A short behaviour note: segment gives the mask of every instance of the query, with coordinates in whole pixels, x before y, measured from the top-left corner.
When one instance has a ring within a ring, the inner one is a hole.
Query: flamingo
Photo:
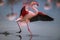
[[[4,1],[2,0],[0,0],[0,6],[3,6],[4,5]]]
[[[53,21],[53,18],[47,15],[42,12],[38,11],[39,10],[35,7],[39,5],[37,2],[31,2],[31,4],[30,5],[24,4],[24,6],[22,7],[20,15],[18,19],[16,20],[19,27],[20,29],[19,33],[21,33],[21,28],[20,27],[21,27],[20,23],[23,22],[24,24],[24,21],[27,25],[27,28],[31,35],[32,33],[29,27],[28,23],[38,21]],[[27,8],[31,7],[35,12],[31,11]]]

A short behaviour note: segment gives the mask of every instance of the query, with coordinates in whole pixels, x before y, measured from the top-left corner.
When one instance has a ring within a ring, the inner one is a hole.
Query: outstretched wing
[[[42,13],[43,12],[38,12],[38,14],[30,19],[30,22],[41,21],[52,21],[55,20],[51,17]]]

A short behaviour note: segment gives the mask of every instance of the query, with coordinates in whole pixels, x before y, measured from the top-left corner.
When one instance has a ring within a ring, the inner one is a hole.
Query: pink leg
[[[21,33],[21,29],[19,23],[19,21],[17,21],[18,26],[20,30],[18,33]]]
[[[27,24],[27,28],[31,35],[32,35],[32,33],[29,27],[28,23],[25,24]]]
[[[32,40],[32,35],[31,35],[29,40]]]

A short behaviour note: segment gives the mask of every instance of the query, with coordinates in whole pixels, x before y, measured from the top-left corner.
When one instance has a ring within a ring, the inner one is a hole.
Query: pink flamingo
[[[32,35],[32,31],[31,33],[28,23],[30,22],[41,21],[53,21],[53,18],[50,17],[42,12],[39,12],[37,8],[35,7],[39,5],[37,2],[31,2],[31,4],[30,5],[24,4],[24,5],[21,10],[21,13],[18,19],[16,20],[20,29],[19,34],[21,31],[20,25],[21,27],[20,23],[23,22],[24,24],[24,21],[27,25],[27,28],[31,35]],[[35,12],[31,11],[27,8],[31,7]]]

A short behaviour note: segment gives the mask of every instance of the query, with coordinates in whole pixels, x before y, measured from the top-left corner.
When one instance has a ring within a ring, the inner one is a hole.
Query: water
[[[59,40],[60,38],[57,38],[53,36],[51,36],[45,35],[47,36],[36,34],[31,35],[27,34],[18,34],[14,33],[6,36],[2,34],[0,34],[0,40]]]

